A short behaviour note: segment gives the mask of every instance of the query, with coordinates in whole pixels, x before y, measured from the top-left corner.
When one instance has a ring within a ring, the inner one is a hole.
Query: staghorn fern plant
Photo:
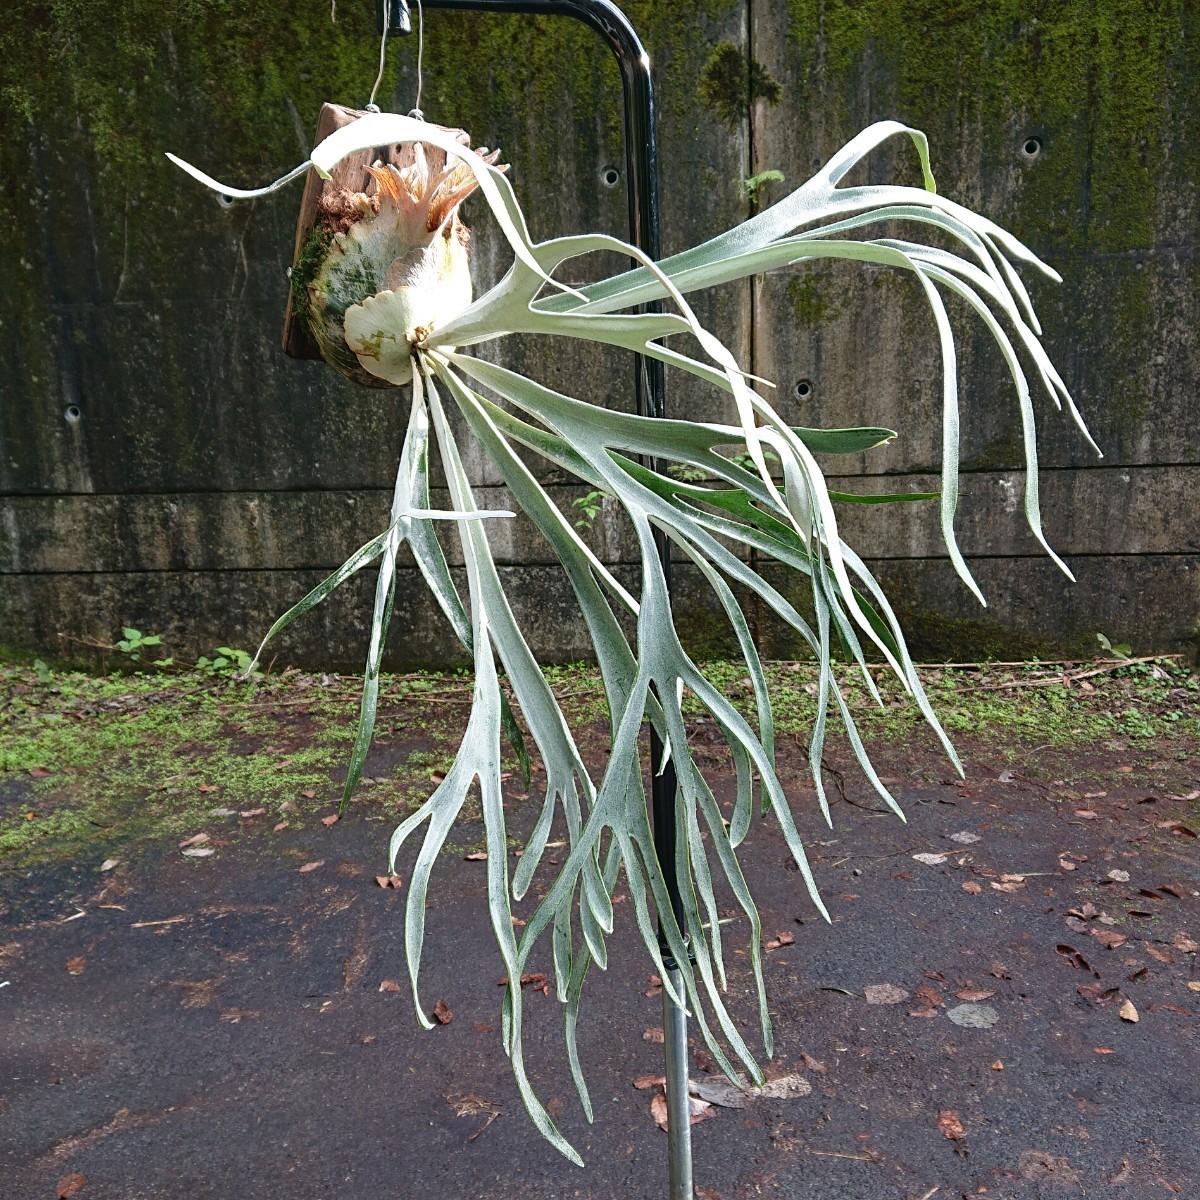
[[[1086,428],[1039,340],[1040,328],[1014,262],[1057,276],[1009,233],[935,192],[924,134],[894,122],[873,124],[789,197],[699,247],[655,263],[615,237],[587,234],[534,243],[503,167],[439,127],[396,114],[370,114],[333,133],[294,171],[265,189],[232,190],[175,158],[182,168],[224,196],[250,198],[271,191],[313,167],[325,178],[344,157],[383,145],[415,143],[411,167],[374,169],[376,192],[345,197],[305,292],[328,359],[353,378],[412,389],[389,526],[272,625],[264,642],[362,568],[380,561],[359,725],[343,796],[343,810],[360,776],[375,722],[381,660],[395,597],[397,553],[405,541],[474,665],[474,703],[454,764],[432,795],[392,835],[391,866],[406,841],[425,826],[407,897],[406,948],[418,1019],[429,1028],[417,991],[431,868],[477,779],[486,831],[489,914],[510,981],[503,1002],[503,1038],[523,1100],[537,1128],[568,1158],[581,1161],[536,1097],[523,1064],[521,977],[548,929],[569,1060],[584,1111],[592,1115],[576,1044],[582,989],[590,965],[605,968],[614,887],[623,872],[640,933],[672,999],[690,1010],[715,1060],[732,1076],[740,1063],[757,1082],[762,1070],[724,1004],[725,966],[713,873],[732,891],[746,917],[764,1050],[773,1050],[760,955],[761,926],[736,853],[751,824],[757,782],[762,810],[777,820],[815,905],[826,915],[773,762],[772,719],[764,672],[733,585],[757,596],[805,640],[818,664],[819,688],[809,758],[818,804],[830,819],[820,768],[828,714],[835,709],[866,778],[898,816],[901,811],[873,769],[832,667],[835,645],[847,649],[878,699],[866,661],[866,644],[883,656],[962,771],[923,690],[892,608],[860,557],[839,535],[834,502],[867,499],[830,492],[814,455],[862,452],[895,436],[886,428],[807,429],[784,423],[720,341],[697,322],[684,294],[753,274],[822,258],[847,259],[911,271],[933,311],[943,359],[942,535],[959,576],[983,600],[955,542],[959,428],[955,344],[941,293],[963,298],[991,332],[1011,372],[1024,435],[1027,521],[1049,554],[1039,518],[1034,410],[1020,350],[1053,402]],[[572,584],[598,660],[611,721],[611,753],[595,778],[519,626],[490,550],[483,521],[514,514],[479,508],[447,417],[453,405],[521,508],[550,544]],[[512,332],[597,341],[657,358],[730,394],[737,419],[729,424],[653,419],[604,410],[463,351]],[[729,618],[753,685],[757,729],[713,685],[680,644],[655,543],[657,533],[696,566]],[[616,502],[632,524],[640,551],[641,591],[633,596],[596,557],[526,465],[518,449],[530,450]],[[511,878],[501,791],[501,731],[522,739],[499,682],[497,658],[546,768],[545,802]],[[675,922],[654,847],[644,782],[642,727],[655,727],[678,774],[677,869],[683,896],[683,922]],[[472,301],[457,205],[477,188],[515,254],[512,267],[494,288]],[[736,765],[737,796],[727,823],[688,745],[683,709],[687,693],[710,713]],[[910,137],[926,187],[840,186],[846,174],[882,141]],[[570,853],[517,938],[509,904],[530,889],[560,806]],[[810,622],[735,550],[753,550],[808,577],[816,621]],[[554,279],[562,264],[581,255],[616,250],[640,265],[578,290]],[[465,601],[453,581],[432,522],[456,522],[467,574]],[[448,482],[451,510],[430,509],[429,462],[434,446]],[[674,993],[653,921],[656,916],[683,981]],[[854,235],[884,223],[910,237]],[[368,270],[345,269],[366,247],[375,257]],[[445,170],[431,170],[423,145],[445,154]],[[910,239],[940,234],[958,253]],[[669,301],[674,312],[639,311],[651,301]],[[663,340],[690,337],[691,352]]]

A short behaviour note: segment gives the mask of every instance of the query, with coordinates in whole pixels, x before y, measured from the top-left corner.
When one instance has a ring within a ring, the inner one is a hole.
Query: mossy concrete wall
[[[402,408],[384,393],[358,391],[322,365],[286,360],[277,349],[298,192],[227,206],[166,163],[168,148],[230,181],[265,182],[304,158],[321,101],[363,104],[375,72],[373,4],[309,0],[266,8],[228,0],[15,0],[0,24],[0,262],[0,645],[45,654],[71,653],[71,638],[110,641],[123,623],[165,633],[180,655],[254,642],[273,616],[381,527],[402,429]],[[1002,362],[967,313],[957,311],[965,414],[962,541],[992,605],[983,611],[954,580],[928,508],[855,510],[847,532],[890,589],[924,657],[1090,651],[1096,630],[1146,651],[1189,648],[1200,610],[1197,301],[1200,13],[1193,3],[1029,3],[892,0],[642,0],[627,6],[653,57],[659,94],[666,251],[678,250],[749,215],[743,179],[772,169],[787,176],[754,198],[768,204],[871,120],[896,116],[929,132],[941,191],[997,218],[1063,272],[1063,285],[1033,284],[1050,348],[1107,454],[1100,462],[1048,404],[1039,412],[1047,532],[1080,580],[1072,588],[1040,553],[1022,523],[1019,425]],[[700,312],[754,371],[778,381],[783,410],[800,424],[886,424],[902,431],[892,446],[837,468],[866,476],[853,486],[890,491],[928,487],[938,459],[940,370],[932,324],[913,283],[881,272],[828,267],[720,290]],[[503,150],[536,235],[625,227],[618,75],[595,36],[563,20],[428,14],[423,110]],[[538,649],[560,659],[587,651],[566,585],[530,529],[489,529]],[[630,364],[615,353],[529,342],[508,346],[509,362],[610,405],[630,405]],[[350,666],[361,657],[368,598],[351,588],[299,625],[280,649],[285,658]],[[455,657],[452,641],[411,570],[407,615],[397,632],[392,661],[432,663]],[[681,569],[679,611],[697,646],[722,649],[721,624]],[[388,104],[405,111],[414,99],[414,44],[392,45]],[[633,560],[627,532],[605,512],[589,536],[621,571]],[[716,416],[722,403],[691,382],[672,380],[673,411]],[[506,264],[479,212],[474,270],[484,287]],[[871,177],[915,180],[908,157],[884,151],[869,164]],[[796,651],[764,618],[759,633],[772,653]],[[502,505],[495,477],[477,456],[469,467]],[[548,473],[565,505],[579,490]]]

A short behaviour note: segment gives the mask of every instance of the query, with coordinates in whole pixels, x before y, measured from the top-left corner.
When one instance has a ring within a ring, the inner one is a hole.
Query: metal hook
[[[385,31],[385,15],[386,17],[386,32],[389,37],[407,35],[412,32],[411,16],[407,0],[376,0],[377,30],[382,37]]]

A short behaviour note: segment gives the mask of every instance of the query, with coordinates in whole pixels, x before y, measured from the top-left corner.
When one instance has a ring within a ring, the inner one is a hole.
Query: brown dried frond
[[[447,218],[477,187],[477,181],[469,166],[459,159],[452,167],[448,167],[432,182],[432,191],[427,221],[427,229],[431,232],[440,227]],[[494,166],[499,156],[499,150],[489,152],[484,146],[475,152],[486,164]],[[496,169],[503,171],[508,170],[508,165],[504,164]]]
[[[401,193],[400,189],[403,182],[400,171],[395,166],[376,164],[366,168],[368,172],[375,182],[377,189],[375,195],[376,201],[385,196],[398,205],[401,200]]]

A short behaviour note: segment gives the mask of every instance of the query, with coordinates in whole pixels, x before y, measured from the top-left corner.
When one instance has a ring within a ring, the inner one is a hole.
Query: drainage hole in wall
[[[221,194],[217,198],[219,204],[223,207],[228,207],[233,205],[234,201],[233,197]]]
[[[1039,156],[1043,148],[1042,140],[1034,135],[1026,138],[1022,146],[1022,154],[1029,159],[1033,159]]]
[[[611,165],[604,168],[601,173],[601,180],[604,185],[609,188],[616,187],[620,181],[621,175],[619,170],[614,166]]]
[[[71,424],[77,423],[81,418],[82,414],[80,408],[74,405],[70,405],[64,411],[64,417],[67,422]]]
[[[793,390],[796,397],[802,400],[808,399],[813,393],[813,385],[811,381],[807,379],[803,379],[796,383]]]

